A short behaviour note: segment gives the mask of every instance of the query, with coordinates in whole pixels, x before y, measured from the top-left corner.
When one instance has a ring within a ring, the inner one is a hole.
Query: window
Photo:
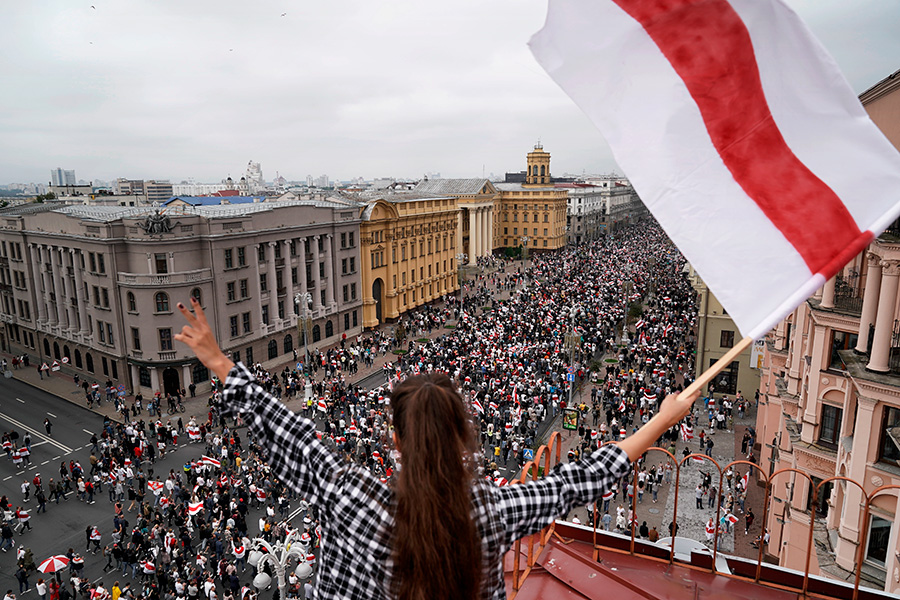
[[[246,363],[248,365],[253,363],[253,351],[252,347],[249,347],[245,349]]]
[[[716,377],[714,381],[715,387],[715,391],[722,394],[729,394],[734,395],[736,392],[736,388],[739,369],[739,361],[734,361]],[[716,361],[716,359],[710,359],[710,368]]]
[[[193,378],[192,380],[195,384],[207,381],[209,380],[209,372],[208,368],[201,363],[196,363],[193,368]]]
[[[108,308],[110,307],[109,296],[109,292],[108,288],[101,288],[102,300],[102,304],[104,308]]]
[[[350,296],[351,300],[356,300],[357,296],[357,292],[356,283],[351,283],[350,286]]]
[[[292,336],[289,334],[285,336],[283,343],[283,352],[288,353],[293,351],[293,345]]]
[[[229,317],[230,331],[231,338],[239,336],[238,322],[238,318],[235,314]]]
[[[268,359],[271,360],[277,358],[278,354],[278,343],[274,340],[270,340],[267,347],[268,355]]]
[[[225,269],[229,269],[233,268],[233,250],[229,248],[224,250],[224,263]]]
[[[313,342],[317,342],[321,340],[321,331],[320,326],[317,324],[313,326],[312,332]]]
[[[349,266],[349,272],[351,273],[355,273],[356,271],[355,261],[355,257],[352,257],[348,260],[350,261]]]
[[[158,313],[162,313],[169,312],[169,298],[167,294],[163,292],[159,292],[155,295],[156,311]]]
[[[832,447],[836,447],[840,434],[842,415],[842,409],[828,404],[822,404],[822,414],[819,433],[819,442]]]
[[[126,296],[127,304],[129,312],[137,312],[136,303],[136,299],[133,293],[129,291]]]
[[[202,305],[202,301],[201,290],[198,288],[193,288],[190,293],[190,297],[195,299],[199,305],[203,306]]]
[[[319,269],[319,277],[324,279],[325,275],[325,264],[324,262],[320,262],[318,263]],[[379,253],[377,254],[381,254],[383,253]]]
[[[320,293],[320,305],[325,306],[326,304],[326,290],[322,289]]]
[[[285,317],[284,302],[283,300],[279,300],[277,304],[277,308],[278,316],[279,319],[284,319]]]
[[[727,348],[733,347],[734,343],[734,331],[730,330],[722,330],[720,336],[720,347]]]
[[[881,439],[879,446],[879,460],[895,464],[900,464],[900,409],[893,407],[885,406],[883,410]]]
[[[352,322],[354,328],[358,325],[358,317],[357,312],[355,309],[352,313]]]
[[[343,298],[343,302],[346,302],[345,303],[349,301],[349,286],[345,284],[345,285],[342,286]]]
[[[290,256],[294,258],[297,254],[296,247],[296,241],[292,239],[292,240],[289,241],[289,248]]]
[[[104,325],[102,321],[97,321],[98,329],[98,334],[99,340],[101,344],[105,344],[106,342]]]
[[[326,321],[325,332],[326,338],[331,338],[334,334],[334,327],[332,321],[329,319],[330,320]]]
[[[348,259],[344,257],[341,261],[342,274],[344,275],[348,274]]]
[[[841,350],[847,350],[855,347],[858,340],[858,334],[832,330],[832,341],[830,349],[829,369],[846,370],[846,367],[838,353]]]
[[[246,266],[246,254],[245,247],[237,247],[237,258],[239,266]]]
[[[157,274],[164,274],[168,273],[168,265],[167,258],[165,253],[155,253],[154,256],[155,266]]]
[[[92,373],[94,372],[94,367],[93,358],[91,354],[90,353],[86,353],[85,357],[86,365],[87,370]]]
[[[355,247],[355,232],[348,232],[348,247],[352,248]]]
[[[340,246],[342,249],[347,247],[347,235],[345,232],[340,234]]]
[[[261,307],[261,320],[264,325],[269,325],[269,306],[266,304]]]
[[[93,252],[89,252],[89,262],[90,270],[91,272],[95,272],[97,271],[96,266],[96,256]]]
[[[344,329],[345,331],[350,329],[350,317],[349,313],[345,313],[344,316]]]
[[[234,301],[236,299],[235,286],[235,282],[226,282],[227,297],[227,301],[230,302]]]
[[[242,324],[244,333],[251,333],[251,321],[249,312],[242,313]]]
[[[279,241],[279,243],[275,243],[274,248],[274,254],[276,259],[280,259],[281,257],[281,249],[282,245]]]
[[[139,367],[139,381],[141,386],[149,388],[152,385],[150,372],[147,367]]]
[[[173,347],[172,344],[172,334],[170,328],[163,328],[159,329],[159,333],[160,351],[171,351]]]
[[[239,281],[240,289],[240,296],[243,300],[249,296],[248,283],[248,279],[242,279]]]
[[[103,254],[97,253],[97,260],[98,272],[102,274],[106,274],[105,265],[105,259]]]
[[[260,291],[263,292],[269,291],[267,289],[267,274],[263,273],[261,274],[260,275]]]
[[[108,361],[107,359],[104,355],[102,358],[101,356],[101,361],[103,374],[108,376]]]
[[[141,345],[140,332],[138,328],[131,328],[132,346],[134,350],[141,351]]]
[[[892,522],[873,514],[871,517],[869,533],[867,537],[866,557],[866,561],[885,567],[888,553],[888,547],[892,525]]]
[[[241,361],[240,351],[233,351],[231,355],[231,357],[232,361],[236,363]]]
[[[110,323],[106,323],[107,337],[109,345],[113,345],[114,343],[112,324]]]
[[[260,243],[257,247],[257,254],[258,262],[264,262],[265,260],[265,245]]]

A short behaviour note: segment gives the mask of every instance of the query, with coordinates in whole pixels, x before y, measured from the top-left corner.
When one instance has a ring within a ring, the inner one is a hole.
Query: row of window
[[[232,351],[231,357],[234,362],[243,360],[245,364],[253,364],[254,360],[253,346],[249,346],[243,350],[243,358],[240,350]],[[345,313],[343,317],[345,331],[359,326],[358,312],[355,310],[349,313]],[[267,360],[278,358],[279,343],[273,339],[267,343]],[[292,353],[294,347],[292,334],[287,334],[283,339],[282,346],[283,354]],[[322,341],[322,327],[316,323],[311,329],[311,343]],[[334,323],[330,319],[325,322],[324,333],[326,339],[334,336]],[[302,331],[299,342],[301,346],[305,344]]]
[[[225,269],[229,269],[247,266],[247,254],[246,247],[236,247],[223,249],[223,257]],[[355,239],[355,232],[342,232],[340,235],[340,249],[354,248],[356,246]],[[266,254],[267,242],[256,245],[257,255],[257,260],[263,263],[266,259]],[[274,255],[276,259],[282,258],[282,243],[279,242],[274,244]],[[295,240],[289,240],[289,252],[292,257],[297,256],[297,245]],[[324,252],[325,236],[320,236],[318,240],[318,252]]]
[[[519,222],[518,213],[513,213],[512,222]],[[549,221],[549,214],[545,213],[543,215],[543,222],[548,223]],[[509,221],[508,215],[505,211],[502,216],[503,216],[502,221],[506,222]],[[528,214],[524,212],[522,222],[529,222]],[[539,222],[539,214],[535,212],[533,222]]]

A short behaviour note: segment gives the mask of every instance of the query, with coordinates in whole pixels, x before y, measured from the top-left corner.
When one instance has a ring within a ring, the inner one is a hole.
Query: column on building
[[[330,233],[325,236],[325,243],[326,257],[325,262],[326,288],[326,306],[332,310],[335,306],[334,290],[335,286],[335,279],[333,275],[333,251],[332,247],[334,242],[334,235]],[[390,259],[389,250],[385,249],[386,256],[386,262],[390,263]],[[390,285],[389,281],[385,284]]]
[[[858,334],[858,341],[855,349],[857,353],[863,354],[867,352],[869,331],[870,327],[875,321],[882,280],[882,268],[879,256],[871,252],[866,255],[867,265],[867,274]]]
[[[184,364],[186,365],[182,365],[182,389],[186,389],[191,382],[191,369],[189,364]]]
[[[889,372],[889,359],[891,340],[893,332],[894,316],[894,308],[897,297],[898,287],[898,279],[900,279],[900,261],[882,261],[882,282],[876,316],[874,338],[869,362],[866,368],[871,371],[880,372]]]
[[[801,436],[806,443],[814,443],[814,427],[818,423],[819,393],[821,382],[818,376],[810,376],[807,383],[808,387],[802,419],[807,426],[801,427]],[[823,365],[827,332],[827,328],[823,325],[815,323],[812,328],[812,339],[807,342],[811,347],[810,355],[811,359],[810,372],[816,374],[828,365]]]
[[[837,547],[836,551],[838,564],[851,570],[856,561],[856,552],[858,545],[863,500],[862,491],[858,486],[848,482],[844,496],[845,516],[841,520]],[[866,482],[866,470],[870,440],[873,434],[874,416],[877,400],[857,394],[857,411],[850,459],[849,470],[846,474],[848,478],[861,483]]]
[[[321,295],[322,283],[322,278],[319,274],[319,264],[320,256],[319,247],[320,235],[315,235],[313,238],[313,261],[312,268],[315,285],[315,290],[313,293],[313,310],[317,311],[322,308]]]
[[[286,294],[285,319],[289,321],[294,313],[294,290],[292,274],[292,259],[290,251],[291,240],[284,240],[284,246],[282,254],[285,258],[285,263],[284,278],[286,290]]]
[[[70,255],[75,275],[77,310],[81,333],[86,335],[90,333],[88,326],[86,310],[87,301],[84,289],[83,273],[80,267],[79,255],[74,249],[70,249]]]
[[[37,288],[32,296],[37,306],[36,307],[38,314],[38,322],[47,322],[47,316],[46,301],[43,296],[43,285],[42,262],[40,259],[40,252],[38,246],[30,243],[29,247],[31,255],[32,270],[35,275],[40,277],[41,281],[37,281],[38,277],[35,278],[34,286]]]
[[[481,237],[482,241],[481,252],[481,256],[487,256],[490,251],[489,234],[488,236],[489,224],[489,210],[484,206],[481,210],[482,218],[482,233]]]
[[[50,298],[53,287],[52,272],[52,247],[43,244],[40,252],[43,256],[41,262],[41,267],[40,271],[43,289],[43,299],[47,308],[48,322],[51,326],[58,324],[58,316],[55,310],[50,310]],[[49,261],[51,264],[51,272],[48,273],[46,267]]]
[[[62,284],[62,263],[58,249],[54,247],[50,249],[53,272],[54,295],[56,300],[56,312],[58,325],[62,328],[66,328],[68,326],[64,318],[64,292]]]
[[[137,392],[141,386],[140,383],[140,378],[139,367],[135,364],[131,363],[133,364],[129,364],[131,375],[132,394],[137,394]]]
[[[459,208],[457,212],[457,217],[456,242],[455,247],[456,245],[456,255],[460,254],[464,252],[463,241],[463,209]]]
[[[493,204],[488,207],[488,233],[489,233],[487,242],[488,244],[488,255],[491,255],[493,250],[494,236],[495,233],[494,228],[494,210]]]
[[[827,281],[824,286],[820,307],[829,309],[834,308],[836,281],[836,275]]]
[[[257,286],[261,280],[261,273],[259,265],[258,254],[253,261],[256,276]],[[261,317],[262,313],[263,301],[263,293],[260,284],[259,289],[259,293],[257,297],[258,309],[258,313]]]
[[[305,296],[308,292],[307,266],[308,238],[304,237],[298,240],[300,245],[298,250],[300,257],[298,268],[299,270],[300,288],[301,294]],[[305,299],[301,299],[299,306],[300,311],[298,316],[304,316],[304,306],[309,306]]]
[[[478,227],[476,220],[476,210],[469,206],[469,265],[471,266],[475,264],[478,257],[478,252],[475,248],[475,238],[477,237]]]
[[[64,270],[61,274],[63,285],[67,323],[69,330],[76,330],[76,317],[75,312],[76,308],[71,303],[70,299],[75,295],[71,289],[74,284],[72,278],[69,278],[67,266],[67,253],[71,259],[71,250],[61,249],[61,255],[60,260]],[[74,273],[74,260],[71,264]]]
[[[151,388],[153,392],[160,391],[159,375],[156,367],[149,367],[151,382]]]

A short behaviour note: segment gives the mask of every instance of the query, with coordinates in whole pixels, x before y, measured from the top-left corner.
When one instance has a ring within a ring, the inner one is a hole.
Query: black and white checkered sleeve
[[[627,454],[616,445],[611,444],[598,449],[588,457],[580,461],[564,464],[535,482],[505,486],[497,490],[501,519],[505,524],[505,543],[510,544],[524,536],[537,532],[557,518],[565,515],[573,508],[596,500],[613,485],[616,480],[626,473],[631,464]]]
[[[223,397],[224,410],[226,414],[240,414],[260,443],[268,452],[268,463],[276,476],[312,503],[326,505],[334,501],[337,490],[333,480],[341,467],[337,457],[318,440],[313,422],[295,414],[260,386],[243,364],[237,363],[230,372],[224,386]]]

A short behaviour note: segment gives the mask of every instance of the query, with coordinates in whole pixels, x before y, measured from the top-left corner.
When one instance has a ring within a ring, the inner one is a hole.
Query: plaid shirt
[[[392,490],[367,471],[344,462],[318,440],[314,423],[293,413],[261,387],[244,365],[237,363],[229,374],[224,387],[224,412],[231,415],[240,414],[269,454],[269,464],[276,476],[320,509],[322,542],[315,598],[388,599],[393,566],[391,544],[394,498]],[[483,598],[505,599],[502,559],[515,540],[538,531],[574,507],[596,500],[620,477],[626,473],[630,465],[627,454],[615,445],[606,445],[583,461],[561,465],[535,483],[498,487],[478,477],[473,488],[473,517],[483,541]]]

